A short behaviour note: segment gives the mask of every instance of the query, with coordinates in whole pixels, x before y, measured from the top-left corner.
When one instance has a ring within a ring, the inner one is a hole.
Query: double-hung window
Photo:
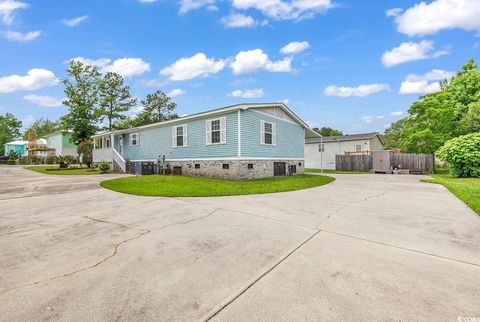
[[[173,126],[172,129],[172,146],[175,147],[184,147],[188,146],[188,140],[187,125],[185,124],[186,125]]]
[[[206,122],[206,143],[207,145],[216,144],[222,144],[226,143],[226,119],[227,118],[223,117],[218,119],[208,120]]]
[[[139,141],[139,134],[137,133],[131,133],[130,136],[130,145],[133,146],[138,146],[140,144]]]
[[[360,144],[356,144],[355,147],[355,152],[361,152],[362,150],[362,145]]]
[[[260,143],[264,145],[276,145],[276,124],[274,123],[268,122],[261,120],[260,123]]]
[[[322,143],[318,145],[319,151],[320,152],[324,152],[325,150],[325,148],[324,143]]]

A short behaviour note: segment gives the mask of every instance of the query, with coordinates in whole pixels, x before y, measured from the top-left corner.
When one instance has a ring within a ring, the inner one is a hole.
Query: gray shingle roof
[[[331,136],[320,138],[308,138],[306,139],[306,143],[320,143],[321,141],[325,143],[327,142],[348,141],[356,140],[369,139],[379,135],[379,132],[372,132],[368,133],[354,134],[349,135],[337,136]]]

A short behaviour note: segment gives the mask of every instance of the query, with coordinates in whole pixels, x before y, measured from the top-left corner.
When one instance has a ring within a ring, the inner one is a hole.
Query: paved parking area
[[[206,198],[158,198],[123,195],[100,188],[98,184],[105,176],[62,176],[44,175],[13,167],[0,167],[0,320],[12,321],[291,321],[348,320],[417,320],[456,321],[458,317],[480,317],[480,218],[440,185],[421,183],[416,176],[358,175],[334,175],[338,179],[330,185],[301,191],[264,195]]]

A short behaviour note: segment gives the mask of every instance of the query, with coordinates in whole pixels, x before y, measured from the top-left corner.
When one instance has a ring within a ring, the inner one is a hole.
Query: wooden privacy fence
[[[392,153],[390,156],[390,165],[394,168],[399,168],[414,171],[419,171],[422,173],[433,173],[434,167],[434,156],[430,154],[415,154],[397,153],[399,154]],[[336,171],[359,171],[368,172],[373,169],[373,155],[336,155]]]
[[[398,154],[392,154],[390,158],[391,167],[412,170],[418,170],[424,173],[433,173],[434,169],[434,156],[431,154],[410,154],[402,153]]]
[[[336,171],[360,171],[367,172],[371,170],[373,166],[373,160],[372,155],[336,155]]]

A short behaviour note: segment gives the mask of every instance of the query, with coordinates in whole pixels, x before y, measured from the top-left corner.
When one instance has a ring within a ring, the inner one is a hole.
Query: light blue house
[[[283,103],[270,103],[268,104],[240,104],[187,116],[172,120],[129,129],[103,133],[94,136],[93,162],[105,161],[112,162],[114,168],[122,172],[141,173],[154,173],[159,166],[178,174],[236,179],[249,179],[303,173],[304,167],[304,139],[320,136],[311,129]]]
[[[27,156],[28,153],[27,149],[28,143],[28,141],[11,141],[13,142],[9,142],[4,145],[5,146],[4,150],[5,156],[8,156],[13,150],[17,155],[26,156]]]

